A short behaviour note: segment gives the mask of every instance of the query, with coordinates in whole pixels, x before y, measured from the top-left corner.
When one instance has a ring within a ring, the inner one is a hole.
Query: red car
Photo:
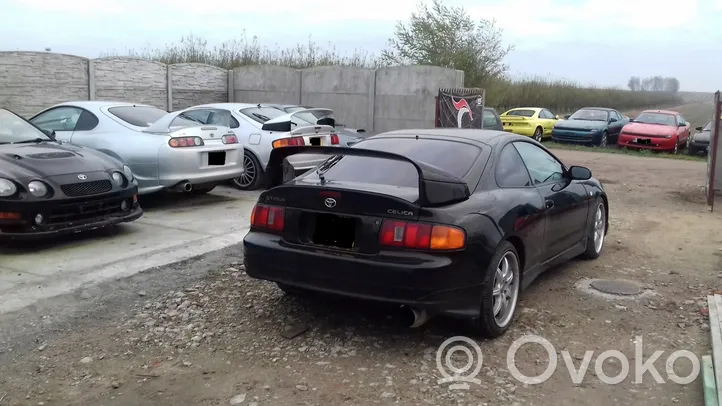
[[[617,143],[620,148],[626,147],[631,148],[670,151],[677,154],[679,148],[685,146],[686,142],[690,135],[690,125],[679,112],[664,110],[645,110],[629,123],[624,126],[621,131]]]

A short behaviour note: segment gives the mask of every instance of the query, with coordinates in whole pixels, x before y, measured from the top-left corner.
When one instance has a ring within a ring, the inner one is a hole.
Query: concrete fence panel
[[[95,94],[90,96],[97,100],[135,102],[154,106],[166,110],[168,109],[168,67],[164,64],[136,58],[114,57],[97,59],[92,61],[93,65]]]
[[[201,104],[227,102],[228,100],[228,71],[224,69],[209,65],[195,63],[169,64],[171,82],[172,106],[171,110],[178,110]]]
[[[309,68],[301,70],[301,104],[317,107],[327,107],[334,109],[336,120],[350,128],[362,128],[370,131],[373,125],[373,109],[375,78],[375,70],[348,66],[326,66]]]
[[[233,71],[234,101],[241,103],[267,103],[300,104],[301,80],[301,75],[299,70],[281,66],[269,65],[236,67]]]
[[[89,96],[88,59],[81,57],[70,55],[42,52],[0,52],[0,107],[10,109],[26,118],[53,104],[74,100],[87,100]]]
[[[446,87],[463,87],[463,72],[451,69],[432,66],[400,66],[378,69],[376,73],[374,111],[374,129],[376,133],[406,128],[430,128],[434,126],[435,108],[435,98],[438,94],[438,89]]]

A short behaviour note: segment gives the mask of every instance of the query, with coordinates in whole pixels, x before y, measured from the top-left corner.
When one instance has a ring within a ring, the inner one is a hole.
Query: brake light
[[[286,138],[275,140],[272,144],[273,148],[283,147],[288,146],[301,146],[305,145],[305,142],[303,137],[289,137],[291,138]]]
[[[238,140],[236,136],[234,135],[229,134],[223,136],[222,139],[223,144],[234,144],[238,143]]]
[[[460,249],[465,247],[465,231],[455,226],[437,225],[386,219],[383,223],[379,237],[379,243],[384,246],[414,249],[449,250],[453,250]]]
[[[331,140],[331,144],[334,145],[340,144],[339,143],[339,138],[337,134],[331,134],[330,136]]]
[[[203,141],[200,137],[174,137],[169,140],[169,145],[174,148],[185,147],[192,147],[205,145]]]
[[[284,227],[284,208],[277,206],[271,206],[256,204],[251,215],[251,226],[253,227],[266,229],[276,231],[282,231]]]

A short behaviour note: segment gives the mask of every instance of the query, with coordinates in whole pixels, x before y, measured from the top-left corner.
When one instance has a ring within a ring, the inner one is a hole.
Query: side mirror
[[[41,131],[47,135],[49,137],[54,140],[55,140],[56,136],[56,134],[54,130],[41,129]]]
[[[684,127],[686,126],[686,122],[684,123],[680,123],[679,122],[678,127]]]
[[[572,180],[587,180],[592,177],[592,173],[588,168],[580,166],[570,166],[568,173]]]
[[[610,118],[609,122],[612,123],[619,121],[617,119],[612,117],[613,118]]]
[[[634,122],[634,119],[633,118],[629,118],[629,122]]]
[[[700,132],[703,131],[703,127],[701,126],[699,126],[695,128],[695,130]]]
[[[565,119],[569,119],[571,115],[565,115],[564,117]]]
[[[558,120],[560,119],[560,116],[559,115],[555,115],[555,119]]]

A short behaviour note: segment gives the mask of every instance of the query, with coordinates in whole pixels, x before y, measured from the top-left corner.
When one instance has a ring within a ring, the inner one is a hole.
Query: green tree
[[[503,61],[508,53],[513,50],[513,46],[505,45],[502,39],[502,31],[493,20],[474,21],[463,7],[450,7],[443,4],[442,0],[433,0],[430,8],[426,3],[419,4],[417,12],[413,13],[407,23],[397,22],[394,37],[389,40],[388,48],[381,53],[382,62],[391,65],[417,64],[441,66],[465,71],[465,84],[470,87],[482,86],[492,80],[502,77],[509,68]]]

